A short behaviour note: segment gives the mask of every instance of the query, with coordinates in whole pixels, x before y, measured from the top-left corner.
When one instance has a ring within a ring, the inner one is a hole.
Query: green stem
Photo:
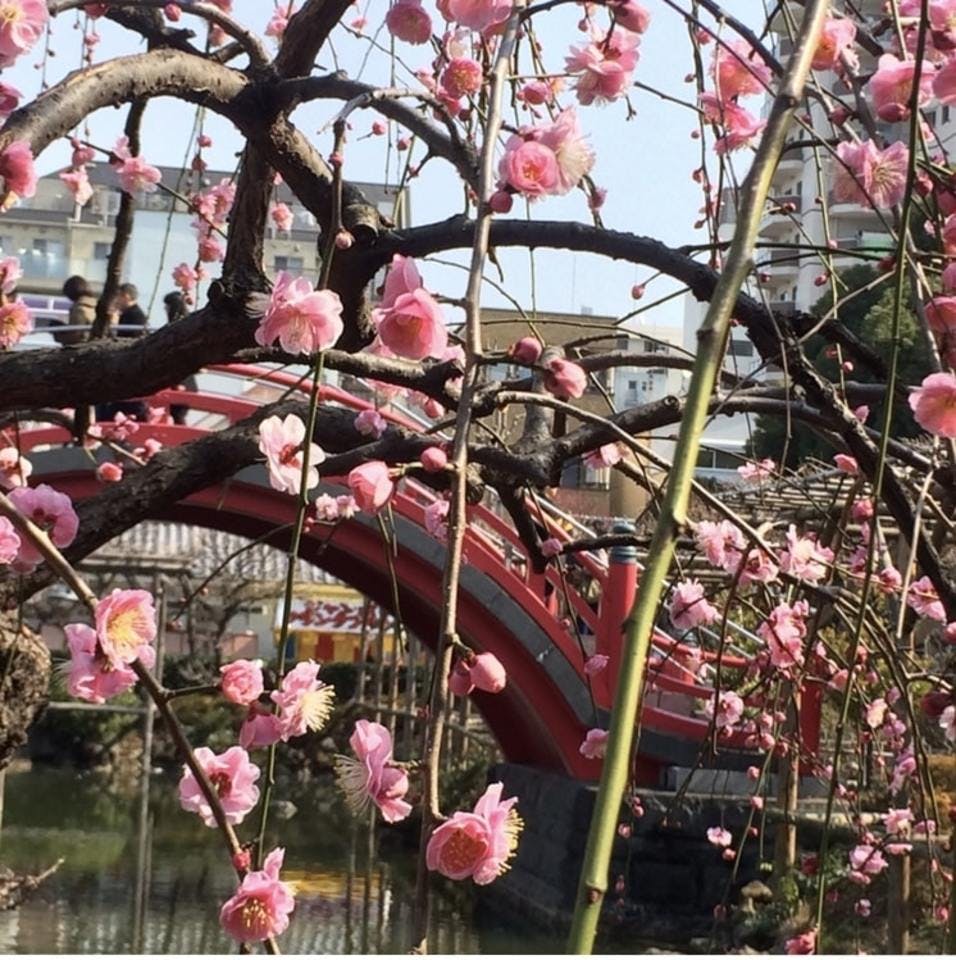
[[[808,1],[794,54],[786,70],[752,168],[741,191],[742,201],[737,228],[726,262],[698,336],[699,345],[668,484],[649,553],[649,562],[642,574],[640,592],[628,619],[604,765],[587,844],[568,949],[569,954],[592,953],[605,892],[617,822],[628,775],[636,720],[641,699],[647,653],[659,602],[674,552],[676,538],[686,521],[687,508],[709,403],[721,369],[735,301],[751,266],[752,255],[772,177],[785,141],[786,133],[806,80],[827,11],[827,0]]]

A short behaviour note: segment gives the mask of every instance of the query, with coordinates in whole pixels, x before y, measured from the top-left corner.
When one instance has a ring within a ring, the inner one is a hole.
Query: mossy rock
[[[19,622],[16,613],[0,613],[0,771],[6,767],[26,740],[28,729],[47,704],[51,669],[51,658],[45,643],[38,635]]]

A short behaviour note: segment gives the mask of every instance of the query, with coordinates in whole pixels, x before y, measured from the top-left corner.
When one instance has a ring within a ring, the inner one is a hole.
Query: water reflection
[[[218,906],[233,893],[235,878],[224,857],[218,834],[177,808],[174,783],[155,780],[143,833],[136,789],[123,796],[97,778],[67,771],[37,770],[7,775],[4,821],[0,841],[0,861],[17,871],[38,872],[60,857],[66,858],[58,873],[16,912],[0,913],[0,953],[98,953],[139,952],[163,954],[234,952],[234,945],[219,931]],[[284,953],[402,953],[408,949],[415,855],[395,831],[373,831],[348,819],[324,783],[317,795],[296,798],[300,811],[290,820],[274,822],[268,844],[287,848],[283,877],[297,887],[297,910],[281,943]],[[430,949],[439,953],[526,952],[551,949],[552,945],[478,926],[468,888],[456,887],[437,899]]]

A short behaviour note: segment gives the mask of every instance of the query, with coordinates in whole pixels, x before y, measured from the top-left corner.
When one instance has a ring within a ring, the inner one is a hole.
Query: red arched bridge
[[[638,568],[632,550],[613,549],[608,564],[589,552],[574,555],[582,573],[596,585],[597,603],[589,603],[551,564],[545,574],[534,574],[522,543],[511,526],[489,507],[470,507],[460,587],[459,633],[476,650],[493,652],[508,670],[508,684],[502,694],[472,694],[509,761],[559,771],[579,779],[596,779],[601,762],[583,757],[578,750],[589,728],[606,727],[624,620],[637,588]],[[439,632],[442,576],[447,548],[425,531],[424,510],[436,493],[411,479],[404,480],[393,502],[397,554],[393,558],[400,610],[396,612],[391,579],[377,519],[361,514],[332,528],[318,525],[304,537],[300,555],[399,616],[428,644]],[[715,655],[680,643],[660,632],[655,635],[641,722],[636,775],[640,783],[656,783],[665,765],[693,766],[712,731],[699,706],[714,695],[689,666],[696,658],[713,659]],[[201,379],[211,385],[192,391],[167,390],[145,399],[152,407],[187,406],[191,412],[189,425],[151,424],[147,433],[169,447],[187,442],[247,417],[279,390],[308,392],[300,378],[269,368],[235,365],[207,369]],[[252,466],[226,481],[196,493],[150,519],[186,522],[287,547],[288,533],[278,530],[294,521],[295,499],[270,488],[264,466]],[[33,482],[47,482],[80,501],[101,490],[90,454],[69,444],[71,438],[64,428],[44,426],[22,431],[20,444],[34,464]],[[546,504],[529,505],[548,534],[567,541],[566,522]],[[721,741],[720,766],[738,766],[749,761],[741,736]],[[322,386],[321,402],[360,410],[372,405],[336,387]],[[804,700],[804,750],[815,752],[818,710]],[[609,655],[610,667],[590,681],[582,669],[589,651]],[[323,477],[318,491],[336,495],[347,491],[341,478]],[[384,417],[407,428],[421,429],[409,414],[386,409]],[[722,662],[729,668],[746,666],[746,658],[725,654]]]

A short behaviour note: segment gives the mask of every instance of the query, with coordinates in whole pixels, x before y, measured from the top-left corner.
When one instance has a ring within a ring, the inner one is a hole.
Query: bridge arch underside
[[[462,572],[459,605],[459,635],[476,650],[495,653],[507,669],[509,679],[505,690],[493,696],[476,690],[472,696],[508,761],[556,771],[578,779],[597,779],[601,765],[580,755],[579,747],[588,728],[595,724],[589,693],[576,671],[532,616],[488,575],[466,561]],[[229,483],[206,489],[151,515],[147,519],[187,523],[262,541],[280,549],[288,549],[288,531],[269,536],[269,532],[294,520],[292,498],[272,491],[260,466],[241,471]],[[381,534],[376,518],[361,515],[339,525],[330,538],[325,527],[319,536],[305,535],[300,553],[302,559],[323,569],[394,614],[393,592]],[[398,548],[394,562],[402,621],[433,649],[440,629],[442,576],[447,549],[411,520],[394,515]],[[68,463],[78,451],[61,449],[51,461],[41,453],[32,457],[40,478],[80,502],[103,490],[86,464]],[[345,492],[342,487],[323,482],[320,491],[334,495]]]

